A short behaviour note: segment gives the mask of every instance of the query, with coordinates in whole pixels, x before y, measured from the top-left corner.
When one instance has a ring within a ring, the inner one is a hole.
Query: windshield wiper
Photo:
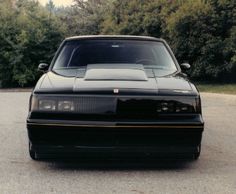
[[[144,66],[146,65],[142,66],[146,69],[157,69],[168,70],[166,68],[153,66]]]

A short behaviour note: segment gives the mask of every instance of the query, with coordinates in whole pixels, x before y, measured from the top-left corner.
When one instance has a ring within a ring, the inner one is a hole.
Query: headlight
[[[190,100],[176,101],[172,100],[168,101],[162,101],[158,103],[156,111],[158,112],[156,113],[191,113],[198,112],[197,107],[197,103],[196,99],[188,99]]]
[[[175,112],[180,113],[178,112],[183,113],[189,113],[190,111],[190,113],[194,111],[192,110],[194,110],[192,106],[188,104],[178,103],[176,105]]]
[[[162,102],[158,104],[157,111],[159,113],[175,112],[174,111],[174,109],[175,107],[173,102]]]
[[[74,111],[75,109],[74,102],[72,101],[58,101],[58,110],[61,111]]]
[[[38,109],[41,111],[55,111],[56,109],[56,101],[52,100],[39,100],[38,103]]]
[[[56,111],[63,112],[71,112],[75,111],[75,104],[76,104],[73,99],[69,99],[62,97],[41,97],[33,96],[31,102],[31,111],[37,111],[52,112]]]

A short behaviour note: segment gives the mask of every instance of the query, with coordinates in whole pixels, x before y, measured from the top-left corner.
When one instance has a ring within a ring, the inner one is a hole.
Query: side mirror
[[[48,70],[49,66],[49,64],[44,63],[40,63],[38,67],[38,70],[44,72],[46,72]]]
[[[187,63],[183,63],[180,65],[181,69],[185,71],[185,70],[189,70],[191,67],[191,65]]]

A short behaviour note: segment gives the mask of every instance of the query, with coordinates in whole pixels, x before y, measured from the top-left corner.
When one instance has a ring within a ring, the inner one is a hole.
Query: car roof
[[[148,36],[141,36],[125,35],[88,35],[84,36],[77,36],[69,37],[65,39],[66,41],[75,40],[82,40],[99,39],[110,39],[131,40],[138,40],[155,41],[159,41],[164,42],[164,40],[160,38],[156,38]]]

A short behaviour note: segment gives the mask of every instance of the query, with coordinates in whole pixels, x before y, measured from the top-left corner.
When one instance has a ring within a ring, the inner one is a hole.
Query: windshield
[[[53,67],[53,70],[69,70],[74,69],[85,68],[89,64],[114,64],[111,66],[122,64],[139,64],[143,65],[144,69],[153,69],[158,76],[163,76],[171,74],[177,71],[176,66],[170,54],[163,43],[159,42],[146,41],[126,40],[85,40],[81,41],[75,40],[77,41],[70,41],[66,42],[57,58]]]

